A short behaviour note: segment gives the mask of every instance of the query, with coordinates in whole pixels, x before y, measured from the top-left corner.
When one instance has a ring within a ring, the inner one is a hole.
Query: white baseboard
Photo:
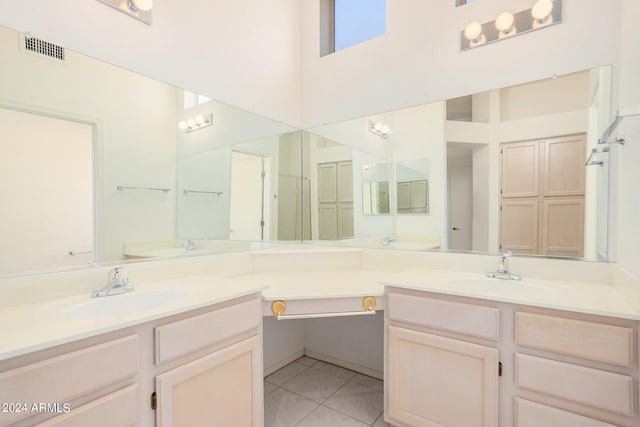
[[[284,359],[279,361],[273,365],[268,367],[264,367],[263,372],[265,377],[271,374],[281,368],[298,359],[304,355],[304,349],[296,352]]]
[[[329,363],[348,369],[352,370],[365,375],[379,379],[383,380],[383,372],[365,367],[342,360],[326,355],[310,350],[304,349],[304,355],[314,359]]]

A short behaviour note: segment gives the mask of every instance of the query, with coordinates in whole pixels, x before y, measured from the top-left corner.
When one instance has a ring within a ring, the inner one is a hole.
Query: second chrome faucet
[[[135,287],[128,284],[128,277],[124,277],[122,274],[123,267],[115,267],[109,271],[107,281],[103,288],[96,291],[92,292],[91,297],[101,297],[115,295],[134,291]]]
[[[512,252],[510,250],[506,250],[499,258],[497,268],[495,272],[489,272],[485,275],[490,278],[504,279],[507,280],[521,280],[521,276],[516,274],[511,273],[509,270],[509,262],[508,258],[512,256]]]

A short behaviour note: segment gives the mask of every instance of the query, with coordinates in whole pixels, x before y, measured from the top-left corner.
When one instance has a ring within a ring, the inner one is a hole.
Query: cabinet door
[[[510,250],[514,253],[521,254],[534,254],[538,253],[538,231],[539,203],[537,199],[531,200],[515,200],[503,199],[501,207],[500,234],[500,250]]]
[[[157,427],[164,427],[232,426],[236,427],[263,426],[263,382],[261,340],[256,336],[194,361],[156,377],[157,409]]]
[[[575,257],[579,257],[583,256],[584,227],[584,200],[581,196],[580,198],[557,198],[545,200],[542,203],[541,240],[541,248],[540,253],[546,255]]]
[[[338,237],[338,219],[337,204],[331,204],[327,205],[319,205],[319,236],[320,240],[336,240]]]
[[[528,142],[509,143],[501,145],[501,195],[503,198],[512,197],[537,197],[539,194],[539,141],[530,141]]]
[[[413,181],[411,184],[411,212],[424,213],[428,212],[428,180],[420,180],[418,181]]]
[[[416,427],[476,427],[498,426],[498,349],[391,326],[388,329],[388,365],[385,379],[388,403],[387,413],[392,423],[396,422]]]
[[[353,204],[339,204],[338,207],[338,238],[346,238],[354,236],[354,225]]]
[[[338,200],[337,185],[337,167],[335,163],[331,163],[327,164],[318,164],[318,199],[319,203],[336,203]]]
[[[402,182],[397,184],[397,211],[400,213],[405,213],[410,211],[411,201],[411,182]]]
[[[543,196],[559,196],[584,195],[585,166],[584,163],[585,155],[585,135],[574,136],[550,139],[544,142],[543,192]]]
[[[337,164],[337,168],[338,198],[339,203],[353,203],[353,177],[352,162],[350,161],[348,162],[342,162]]]

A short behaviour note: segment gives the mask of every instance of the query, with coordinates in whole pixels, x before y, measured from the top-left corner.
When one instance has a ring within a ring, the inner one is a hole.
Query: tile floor
[[[327,363],[307,357],[302,357],[265,378],[264,388],[265,398],[265,427],[388,427],[382,418],[383,406],[383,384],[381,380],[370,377]]]

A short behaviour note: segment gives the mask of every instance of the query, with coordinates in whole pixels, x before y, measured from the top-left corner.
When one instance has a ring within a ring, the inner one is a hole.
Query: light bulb
[[[374,126],[374,130],[377,132],[380,132],[383,127],[383,124],[379,122],[376,122]]]
[[[389,132],[389,127],[385,125],[385,126],[382,127],[381,132],[382,134],[387,135]]]
[[[201,115],[196,115],[195,118],[195,122],[200,126],[202,126],[205,122],[205,118]]]
[[[194,119],[192,118],[190,118],[186,120],[188,127],[192,128],[196,126],[196,123]]]
[[[153,0],[129,0],[131,5],[136,9],[142,11],[150,11],[153,7]]]
[[[183,130],[187,129],[188,125],[187,125],[186,121],[180,121],[178,124],[179,129]]]
[[[482,26],[479,22],[475,21],[470,23],[466,26],[464,31],[464,35],[466,39],[472,41],[474,40],[478,40],[482,33]]]
[[[534,5],[531,10],[532,17],[539,21],[544,22],[551,12],[553,8],[553,4],[552,0],[538,0]]]
[[[506,11],[497,16],[495,22],[495,26],[499,31],[499,38],[503,38],[503,37],[512,35],[516,33],[516,29],[513,25],[514,17],[513,13]]]

